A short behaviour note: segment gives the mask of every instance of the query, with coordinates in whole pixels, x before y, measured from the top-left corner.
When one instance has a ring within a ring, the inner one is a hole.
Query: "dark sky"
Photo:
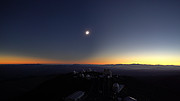
[[[156,64],[173,64],[180,65],[180,0],[11,0],[5,0],[0,2],[0,56],[7,57],[14,56],[19,57],[47,59],[57,61],[64,61],[72,63],[131,63],[135,62],[139,63]],[[90,30],[90,35],[85,35],[86,30]]]

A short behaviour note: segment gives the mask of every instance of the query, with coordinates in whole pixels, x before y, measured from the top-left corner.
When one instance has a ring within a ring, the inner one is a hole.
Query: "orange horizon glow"
[[[158,65],[180,65],[180,62],[178,58],[168,57],[169,58],[165,57],[161,56],[161,57],[150,56],[144,57],[139,57],[133,58],[135,57],[130,58],[126,58],[122,57],[123,58],[113,57],[98,57],[89,59],[82,61],[84,60],[78,61],[66,61],[58,60],[46,59],[31,57],[14,56],[2,55],[0,55],[0,64],[95,64],[99,65],[108,64],[140,64]]]
[[[17,56],[4,55],[0,55],[0,64],[50,64],[63,63],[63,62],[52,60],[37,58],[33,57],[29,57]]]

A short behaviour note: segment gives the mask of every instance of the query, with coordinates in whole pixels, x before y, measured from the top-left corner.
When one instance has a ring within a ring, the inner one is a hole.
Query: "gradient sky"
[[[50,63],[71,64],[75,63],[90,64],[109,64],[132,63],[153,64],[176,65],[180,65],[180,0],[10,0],[5,0],[0,2],[0,64],[14,64],[37,63]],[[85,33],[86,30],[90,30],[90,35],[86,36]]]

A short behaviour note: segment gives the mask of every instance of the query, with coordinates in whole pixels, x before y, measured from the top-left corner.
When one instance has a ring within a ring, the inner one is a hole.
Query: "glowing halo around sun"
[[[89,35],[90,33],[89,29],[88,31],[87,29],[85,32],[86,35]]]

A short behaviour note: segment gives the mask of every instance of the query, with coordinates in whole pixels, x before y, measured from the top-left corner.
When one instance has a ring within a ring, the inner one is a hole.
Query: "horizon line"
[[[93,64],[94,63],[90,64],[91,63],[84,64],[80,64],[76,63],[72,64],[74,63],[70,64],[72,63],[67,64],[63,64],[59,63],[55,64],[50,63],[48,64],[49,63],[45,64],[37,63],[23,64],[19,63],[20,64],[0,64],[1,65],[146,65],[159,66],[180,66],[180,65],[170,65],[156,64],[142,64],[138,63],[124,64],[104,64],[98,63],[100,64],[96,63],[98,64],[95,63]]]

